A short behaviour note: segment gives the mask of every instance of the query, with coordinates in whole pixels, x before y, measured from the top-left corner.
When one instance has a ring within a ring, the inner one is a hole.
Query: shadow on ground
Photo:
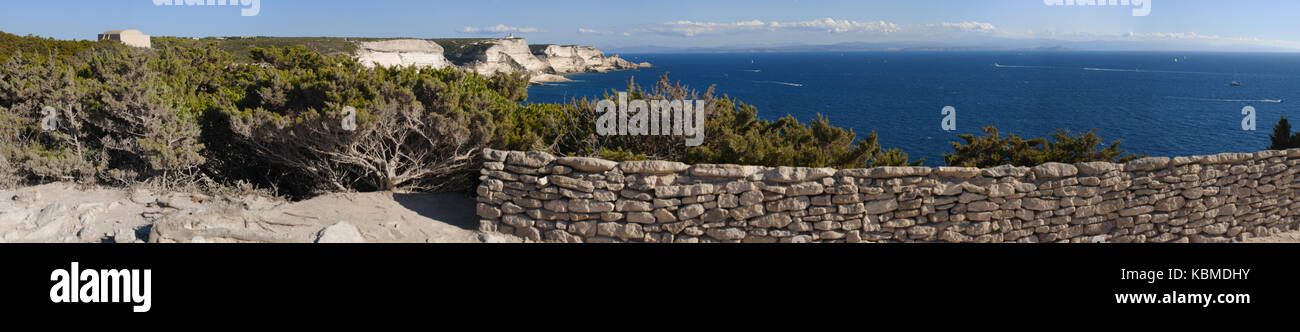
[[[425,217],[443,222],[467,230],[477,230],[478,218],[475,211],[476,201],[471,197],[461,194],[394,194],[394,200],[400,205]]]

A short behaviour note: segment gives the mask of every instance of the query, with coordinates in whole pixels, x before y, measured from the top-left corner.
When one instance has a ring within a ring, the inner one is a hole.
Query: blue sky
[[[103,30],[134,28],[151,35],[191,37],[257,35],[277,36],[456,37],[502,36],[511,31],[536,43],[584,44],[605,47],[646,46],[715,46],[768,44],[824,44],[844,42],[921,41],[951,41],[985,37],[1026,39],[1172,41],[1210,45],[1231,43],[1300,49],[1300,20],[1292,17],[1300,11],[1300,0],[1149,0],[1150,15],[1134,17],[1131,6],[1048,6],[1044,0],[742,0],[587,1],[488,0],[424,1],[384,0],[354,1],[328,0],[260,0],[258,16],[242,17],[238,6],[156,6],[154,0],[10,0],[0,14],[0,30],[21,35],[33,34],[64,39],[90,39]]]

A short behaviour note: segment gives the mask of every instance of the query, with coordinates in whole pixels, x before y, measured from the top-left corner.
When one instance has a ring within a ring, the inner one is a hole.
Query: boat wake
[[[786,82],[774,81],[753,81],[754,83],[773,84],[785,85],[789,86],[798,87],[802,87],[805,85],[803,84]]]
[[[1015,65],[1005,65],[997,63],[996,64],[995,62],[994,67],[999,68],[1043,68],[1047,69],[1056,68],[1056,67],[1041,66],[1037,66]]]
[[[1085,67],[1081,68],[1075,67],[1031,66],[1008,65],[995,63],[993,67],[1000,68],[1026,68],[1047,69],[1070,70],[1098,71],[1101,72],[1120,72],[1143,73],[1185,74],[1208,75],[1225,75],[1224,73],[1208,72],[1180,71],[1131,69],[1113,68]]]
[[[1201,101],[1214,102],[1244,102],[1267,103],[1282,103],[1285,101],[1281,99],[1224,99],[1202,98],[1179,97],[1173,96],[1166,96],[1167,98],[1185,100]]]
[[[752,70],[741,70],[743,71],[756,73],[760,73],[761,71],[762,70],[754,69]]]
[[[1134,69],[1118,69],[1102,68],[1098,68],[1086,67],[1081,69],[1088,71],[1095,71],[1116,72],[1140,72],[1140,70]]]

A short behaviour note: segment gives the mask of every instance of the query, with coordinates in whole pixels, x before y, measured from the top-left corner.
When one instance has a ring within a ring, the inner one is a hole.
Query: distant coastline
[[[622,59],[618,54],[608,55],[603,51],[592,46],[544,44],[530,44],[523,38],[508,36],[504,38],[439,38],[429,39],[405,38],[302,37],[245,36],[241,37],[208,37],[202,38],[154,37],[155,40],[194,40],[215,42],[219,47],[239,56],[244,55],[253,47],[285,47],[301,45],[322,54],[351,56],[370,66],[411,66],[437,68],[453,67],[486,75],[498,73],[524,73],[530,75],[530,83],[568,82],[564,75],[579,73],[594,73],[652,67],[651,63],[635,63]]]

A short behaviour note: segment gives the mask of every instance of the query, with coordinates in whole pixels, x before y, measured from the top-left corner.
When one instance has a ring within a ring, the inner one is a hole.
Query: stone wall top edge
[[[1124,163],[1098,162],[1087,162],[1068,164],[1050,162],[1032,167],[1004,165],[990,168],[940,166],[934,167],[921,166],[857,168],[838,169],[828,168],[780,166],[776,167],[729,164],[687,164],[679,162],[654,160],[616,162],[594,157],[583,157],[555,156],[541,151],[508,151],[483,148],[481,155],[486,162],[499,162],[515,166],[539,168],[561,165],[587,172],[598,172],[618,170],[626,174],[644,174],[655,175],[684,173],[700,178],[734,179],[752,178],[758,176],[767,181],[780,182],[792,182],[796,179],[829,177],[888,178],[933,176],[942,178],[967,179],[978,177],[1023,177],[1031,175],[1038,179],[1048,179],[1081,176],[1095,176],[1113,171],[1134,172],[1151,172],[1193,164],[1207,165],[1230,164],[1276,158],[1300,159],[1300,149],[1278,150],[1265,150],[1252,153],[1222,153],[1210,155],[1167,157],[1147,157]]]

